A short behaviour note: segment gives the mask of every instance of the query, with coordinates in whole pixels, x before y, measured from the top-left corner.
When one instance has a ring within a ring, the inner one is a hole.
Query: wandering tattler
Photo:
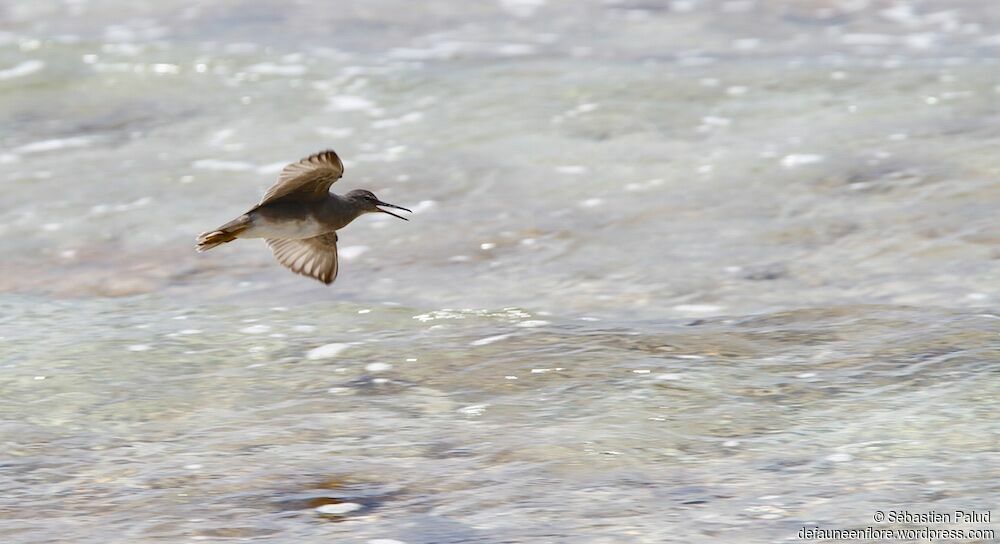
[[[338,275],[337,236],[336,232],[364,213],[381,212],[406,220],[407,219],[377,206],[412,211],[405,208],[381,201],[369,190],[353,190],[342,196],[329,192],[330,186],[343,176],[344,165],[333,150],[325,150],[286,166],[281,172],[276,183],[267,190],[260,203],[242,215],[214,230],[200,234],[197,239],[197,251],[202,252],[239,238],[264,238],[279,263],[298,274],[314,278],[326,284],[332,283]]]

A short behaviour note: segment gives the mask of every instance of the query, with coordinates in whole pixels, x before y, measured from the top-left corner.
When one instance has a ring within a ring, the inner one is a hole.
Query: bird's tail
[[[222,226],[215,230],[202,233],[197,238],[197,244],[196,248],[198,252],[203,252],[225,243],[235,240],[241,232],[245,231],[250,225],[249,217],[243,216]]]

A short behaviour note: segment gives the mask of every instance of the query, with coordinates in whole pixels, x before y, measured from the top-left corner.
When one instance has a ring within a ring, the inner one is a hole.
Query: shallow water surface
[[[1000,205],[997,114],[1000,20],[990,1],[604,1],[506,0],[482,2],[380,0],[336,3],[38,2],[0,5],[0,228],[5,254],[0,267],[0,541],[20,544],[208,541],[409,543],[793,541],[801,528],[908,528],[871,519],[878,510],[996,510],[1000,333],[997,209]],[[341,275],[331,288],[294,275],[276,265],[263,243],[246,240],[196,255],[193,237],[252,206],[285,163],[328,146],[342,155],[347,172],[334,191],[364,188],[414,211],[411,222],[367,215],[340,232]],[[1000,530],[996,523],[933,526]]]

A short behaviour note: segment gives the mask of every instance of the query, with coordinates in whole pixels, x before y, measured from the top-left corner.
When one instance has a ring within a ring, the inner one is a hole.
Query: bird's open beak
[[[399,206],[387,203],[380,201],[376,201],[377,206],[381,206],[403,210],[412,213],[409,209]],[[405,220],[409,220],[406,218],[401,216],[384,209],[379,208],[379,211],[393,216]]]

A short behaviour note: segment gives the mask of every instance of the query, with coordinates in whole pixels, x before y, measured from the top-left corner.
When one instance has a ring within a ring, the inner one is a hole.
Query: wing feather
[[[301,239],[265,239],[277,261],[285,267],[298,274],[314,278],[326,284],[330,284],[336,279],[338,272],[337,243],[338,238],[335,231],[311,238]]]
[[[325,197],[331,185],[343,176],[344,166],[337,154],[332,150],[325,150],[290,164],[285,167],[279,175],[277,182],[268,189],[258,206],[266,204],[280,198],[288,196],[296,196],[302,198],[314,198]]]

